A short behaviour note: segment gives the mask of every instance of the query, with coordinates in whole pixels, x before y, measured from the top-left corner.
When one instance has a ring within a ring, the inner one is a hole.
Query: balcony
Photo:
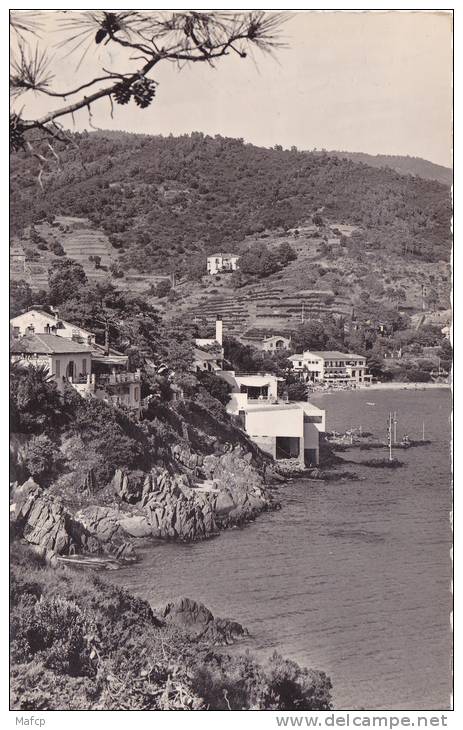
[[[126,372],[106,374],[98,374],[96,380],[97,384],[105,387],[110,386],[122,384],[139,383],[141,380],[141,374],[139,369],[135,372]]]

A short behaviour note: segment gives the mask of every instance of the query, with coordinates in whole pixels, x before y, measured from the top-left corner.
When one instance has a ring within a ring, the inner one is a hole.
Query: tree
[[[381,355],[378,351],[371,351],[367,357],[367,366],[371,375],[375,378],[379,378],[383,375],[384,371],[384,360]]]
[[[271,251],[263,242],[258,242],[243,253],[240,258],[240,270],[245,274],[262,277],[266,277],[282,268],[278,251]]]
[[[10,284],[10,316],[14,317],[28,309],[32,305],[33,301],[32,291],[30,286],[25,280],[13,281]]]
[[[414,382],[419,383],[424,382],[428,382],[432,379],[430,373],[424,370],[417,368],[413,368],[408,370],[406,374],[407,380],[410,382]]]
[[[293,247],[287,242],[283,242],[283,243],[279,245],[277,251],[280,262],[282,266],[285,266],[292,261],[297,260],[297,255]]]
[[[203,386],[209,393],[212,396],[225,406],[228,402],[230,397],[231,387],[225,380],[210,372],[204,372],[202,373],[198,373],[197,376],[201,386]]]
[[[52,86],[51,59],[38,43],[32,48],[32,43],[40,32],[40,25],[35,16],[12,11],[10,15],[14,52],[10,76],[10,86],[12,97],[12,112],[10,116],[10,144],[13,151],[26,148],[34,153],[34,139],[27,133],[36,130],[48,136],[51,147],[50,159],[56,155],[52,146],[57,140],[70,141],[70,137],[66,134],[58,121],[81,109],[87,109],[91,121],[91,106],[101,99],[108,99],[111,105],[133,102],[141,109],[147,108],[154,99],[158,82],[150,75],[160,62],[178,63],[179,67],[189,62],[214,64],[218,60],[232,53],[246,59],[248,48],[255,47],[263,51],[271,51],[279,47],[278,36],[283,20],[283,15],[261,12],[219,14],[193,11],[171,13],[133,10],[116,12],[92,10],[67,14],[60,10],[55,14],[56,23],[66,37],[58,46],[65,59],[74,51],[84,56],[90,46],[109,46],[112,56],[118,49],[117,70],[95,69],[94,76],[74,89],[57,89]],[[22,95],[29,92],[36,93],[64,103],[38,118],[26,119],[21,116]],[[134,60],[139,62],[134,70]]]
[[[74,295],[88,282],[87,277],[83,268],[79,263],[72,259],[67,259],[62,261],[54,262],[48,272],[49,299],[52,304],[57,305],[61,304]]]
[[[10,404],[11,430],[16,432],[33,433],[51,432],[64,422],[69,415],[71,410],[61,398],[55,383],[51,380],[46,368],[32,366],[25,368],[18,366],[13,366],[10,377]]]
[[[324,350],[329,336],[323,323],[318,320],[311,320],[300,325],[296,331],[292,334],[292,342],[297,351],[310,350]]]
[[[56,473],[57,467],[61,460],[59,450],[56,444],[46,434],[40,434],[35,436],[28,442],[25,453],[24,463],[30,475],[42,486],[48,486],[50,481]]]
[[[170,279],[162,279],[157,285],[155,291],[155,295],[159,298],[163,298],[167,296],[172,289],[172,285]]]
[[[301,381],[297,381],[299,382],[290,383],[287,388],[288,397],[290,401],[307,401],[308,390],[307,385]]]

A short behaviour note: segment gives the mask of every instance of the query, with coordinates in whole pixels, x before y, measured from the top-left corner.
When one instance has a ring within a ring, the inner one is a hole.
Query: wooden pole
[[[388,436],[389,456],[389,461],[392,461],[392,414],[390,411],[389,415],[388,424]]]

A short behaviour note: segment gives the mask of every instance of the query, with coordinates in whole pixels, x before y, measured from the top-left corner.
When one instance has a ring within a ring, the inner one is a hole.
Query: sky
[[[241,59],[234,55],[219,61],[214,69],[202,64],[194,64],[181,70],[170,64],[159,64],[153,77],[159,82],[156,99],[148,109],[140,110],[132,102],[126,106],[115,105],[112,120],[108,100],[97,102],[92,108],[92,123],[95,127],[153,134],[178,135],[194,131],[241,138],[266,148],[280,143],[284,148],[343,150],[369,153],[418,156],[446,166],[452,165],[452,18],[449,12],[367,11],[305,11],[291,13],[283,29],[283,39],[288,47],[278,51],[275,59],[256,50],[252,58]],[[95,45],[77,70],[78,56],[64,57],[56,45],[61,36],[55,13],[42,12],[41,46],[48,48],[53,55],[54,86],[60,89],[73,87],[91,78],[97,64],[120,70],[124,60],[121,51]],[[59,102],[29,92],[20,98],[24,119],[43,114],[58,106]],[[75,115],[75,129],[90,129],[87,110]]]

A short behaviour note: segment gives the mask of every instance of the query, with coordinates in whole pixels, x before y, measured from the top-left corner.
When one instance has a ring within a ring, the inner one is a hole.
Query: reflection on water
[[[390,391],[371,394],[347,393],[317,396],[313,402],[327,409],[327,428],[340,430],[358,425],[383,437],[389,409],[398,411],[398,434],[420,439],[423,419],[431,445],[398,452],[405,464],[401,469],[385,470],[355,466],[355,471],[367,479],[325,484],[298,480],[280,489],[283,510],[260,516],[253,525],[225,532],[216,539],[192,545],[161,544],[145,549],[143,564],[124,569],[111,577],[157,606],[181,594],[202,600],[216,615],[233,617],[249,628],[253,638],[245,644],[262,657],[276,649],[301,663],[326,670],[333,680],[336,709],[448,709],[451,684],[450,585],[451,574],[449,513],[451,508],[449,442],[450,394],[446,391]],[[359,460],[381,455],[377,452],[350,452],[348,458]]]

